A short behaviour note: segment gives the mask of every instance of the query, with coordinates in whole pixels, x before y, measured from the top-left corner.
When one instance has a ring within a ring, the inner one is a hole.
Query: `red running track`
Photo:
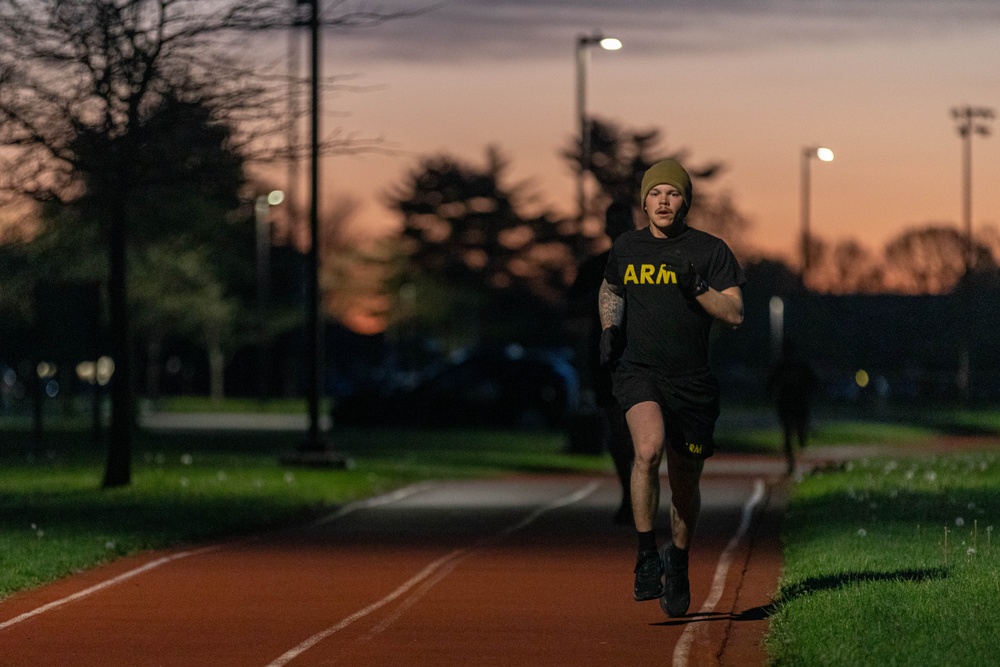
[[[567,475],[433,483],[344,508],[315,524],[201,549],[143,554],[5,599],[0,605],[0,664],[7,666],[236,666],[323,665],[380,666],[405,662],[408,667],[578,665],[761,665],[766,661],[761,642],[781,566],[777,535],[785,494],[778,458],[717,456],[707,466],[703,486],[703,513],[691,559],[692,603],[689,617],[667,619],[656,602],[635,603],[631,598],[634,539],[632,531],[611,524],[619,493],[614,478]]]

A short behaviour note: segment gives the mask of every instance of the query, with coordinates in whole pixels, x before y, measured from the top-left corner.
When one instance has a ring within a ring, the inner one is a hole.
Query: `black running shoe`
[[[663,551],[663,558],[665,573],[665,591],[660,600],[661,609],[670,617],[680,617],[685,615],[690,605],[690,591],[687,567],[672,567],[669,561],[669,544]]]
[[[634,600],[641,601],[654,599],[663,595],[663,584],[662,579],[664,571],[662,560],[656,551],[645,551],[640,553],[635,567]]]

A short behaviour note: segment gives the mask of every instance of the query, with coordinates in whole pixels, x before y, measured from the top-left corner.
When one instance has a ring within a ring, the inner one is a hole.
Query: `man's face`
[[[684,200],[680,191],[672,185],[666,184],[659,184],[650,189],[645,199],[644,204],[645,211],[652,225],[662,230],[670,226],[684,207]]]

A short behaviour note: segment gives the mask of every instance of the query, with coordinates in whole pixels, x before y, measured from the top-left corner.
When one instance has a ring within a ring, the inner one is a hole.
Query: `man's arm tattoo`
[[[624,297],[615,293],[607,281],[603,281],[598,294],[598,307],[602,328],[607,328],[613,325],[621,325],[623,320],[625,309],[625,301]]]

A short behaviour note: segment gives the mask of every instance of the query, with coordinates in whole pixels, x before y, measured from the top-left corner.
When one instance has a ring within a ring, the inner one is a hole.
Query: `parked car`
[[[479,426],[521,428],[554,428],[563,426],[569,414],[577,407],[579,396],[578,375],[568,359],[558,353],[540,350],[526,350],[517,344],[498,349],[480,349],[440,368],[409,388],[401,387],[384,391],[368,391],[341,398],[333,408],[334,424],[367,426],[388,425],[431,426]]]

